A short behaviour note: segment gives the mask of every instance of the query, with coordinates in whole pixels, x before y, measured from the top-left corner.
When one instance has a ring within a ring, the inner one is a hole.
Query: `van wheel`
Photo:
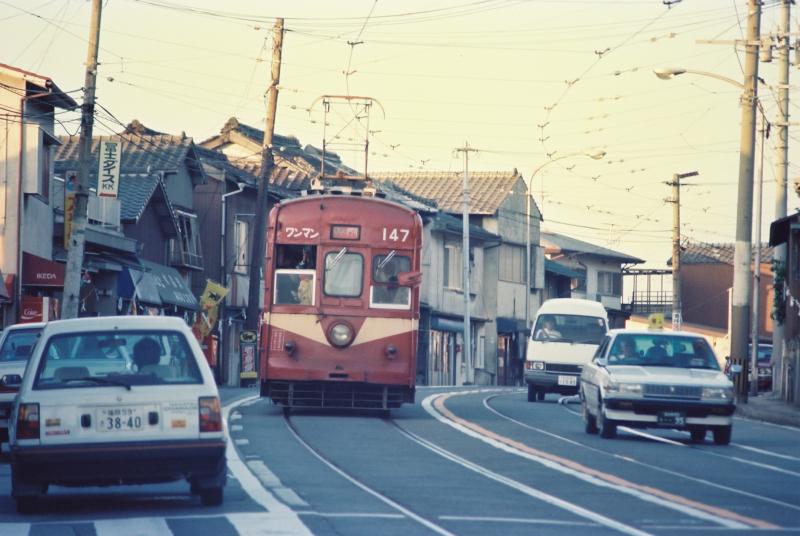
[[[529,384],[528,386],[527,399],[528,402],[535,402],[536,400],[537,395],[537,391],[533,385]]]
[[[601,437],[608,439],[612,439],[616,437],[617,433],[617,423],[614,421],[606,418],[603,404],[601,404],[597,418],[597,423]]]

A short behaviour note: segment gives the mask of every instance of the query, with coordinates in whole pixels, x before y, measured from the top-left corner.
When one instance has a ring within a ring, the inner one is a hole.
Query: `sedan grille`
[[[668,385],[658,385],[646,384],[644,387],[644,396],[649,397],[677,398],[688,399],[700,399],[702,394],[702,387],[696,386]]]
[[[581,365],[562,364],[552,363],[545,363],[545,370],[548,372],[559,373],[580,374],[582,369]]]

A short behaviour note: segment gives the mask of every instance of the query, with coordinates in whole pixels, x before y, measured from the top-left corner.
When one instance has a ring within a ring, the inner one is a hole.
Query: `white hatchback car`
[[[31,353],[45,324],[41,323],[28,323],[9,326],[0,334],[0,443],[8,442],[8,424],[14,399],[18,391]]]
[[[47,492],[48,485],[84,486],[165,482],[186,479],[205,505],[221,505],[227,473],[225,453],[227,439],[217,387],[200,347],[184,321],[178,317],[125,316],[74,319],[49,322],[44,327],[25,374],[14,408],[10,429],[12,493],[20,513],[34,510],[38,496]]]
[[[584,367],[581,374],[580,389],[586,433],[600,433],[602,437],[611,438],[616,435],[618,425],[642,428],[649,427],[675,428],[689,431],[693,442],[703,442],[708,430],[712,431],[715,444],[729,444],[732,431],[732,416],[735,410],[732,383],[722,371],[712,349],[704,337],[693,333],[626,329],[609,331],[591,362]]]

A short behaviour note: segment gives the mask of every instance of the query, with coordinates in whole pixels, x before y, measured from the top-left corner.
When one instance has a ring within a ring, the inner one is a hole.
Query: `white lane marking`
[[[30,532],[31,527],[31,523],[0,523],[0,533],[4,536],[28,536]]]
[[[253,474],[260,480],[262,484],[268,487],[278,487],[282,485],[280,479],[265,465],[263,461],[259,460],[260,461],[251,461],[245,462]]]
[[[647,433],[640,430],[635,429],[624,426],[620,426],[618,429],[626,432],[630,434],[635,435],[649,439],[656,442],[660,442],[680,447],[687,447],[687,445],[678,441],[671,440],[657,435]]]
[[[330,518],[364,518],[387,519],[406,519],[406,516],[401,514],[383,513],[349,513],[345,512],[341,513],[328,513],[312,511],[297,511],[296,514],[301,515],[314,516]]]
[[[230,421],[233,421],[240,420],[242,417],[241,413],[237,412],[232,412],[229,418]]]
[[[795,432],[800,432],[800,428],[793,426],[773,423],[756,419],[734,415],[735,420],[736,419],[773,427]]]
[[[800,473],[783,469],[782,468],[741,458],[733,456],[729,457],[729,458],[735,461],[755,466],[761,468],[788,475],[800,478]]]
[[[228,469],[233,473],[244,491],[256,503],[270,512],[269,524],[265,523],[263,514],[243,514],[235,516],[227,515],[228,519],[238,528],[237,523],[247,524],[248,528],[252,519],[259,519],[257,515],[261,515],[261,521],[254,522],[253,530],[260,529],[266,530],[266,524],[272,532],[251,532],[247,530],[240,530],[240,534],[297,534],[308,535],[312,534],[292,510],[273,496],[269,491],[265,489],[241,459],[234,445],[229,442],[226,451]],[[223,407],[223,417],[226,423],[231,410],[244,404],[252,404],[260,399],[259,395],[251,395]]]
[[[422,403],[423,408],[437,420],[498,449],[538,463],[544,466],[585,481],[596,486],[610,489],[636,497],[659,506],[675,510],[684,514],[731,528],[748,529],[753,527],[746,524],[709,513],[696,508],[667,500],[634,488],[614,484],[591,475],[565,466],[560,463],[518,449],[486,436],[450,420],[433,407],[432,402],[435,398],[442,396],[442,394],[433,394],[424,399]],[[554,498],[563,503],[565,508],[570,507],[580,508],[579,506]],[[586,510],[590,514],[600,516],[604,519],[614,523],[619,523],[596,513]],[[636,529],[620,523],[619,524],[632,530]],[[461,393],[455,392],[453,396]]]
[[[312,455],[329,468],[354,485],[388,505],[404,514],[405,516],[414,520],[438,534],[449,536],[455,536],[442,527],[422,517],[389,498],[372,489],[366,485],[352,477],[337,466],[323,457],[306,442],[305,442],[293,428],[288,419],[285,417],[287,428],[297,441],[307,449]]]
[[[283,486],[279,487],[271,488],[271,491],[286,503],[292,506],[299,507],[307,507],[310,505],[306,502],[295,493],[293,489]]]
[[[241,425],[230,425],[229,430],[232,432],[239,432],[243,430],[243,426]]]
[[[499,412],[486,403],[493,397],[488,397],[484,402],[484,406],[492,412],[505,419],[524,427],[562,440],[568,443],[585,448],[591,451],[615,457],[635,464],[644,466],[651,470],[661,472],[720,489],[733,493],[745,496],[765,502],[800,511],[800,505],[788,503],[775,499],[752,493],[688,475],[648,464],[627,456],[615,454],[580,443],[570,439],[529,425],[525,423],[512,418]],[[571,410],[566,410],[572,414],[582,419],[582,415]],[[706,453],[707,451],[699,449]]]
[[[311,533],[294,512],[289,511],[283,513],[279,512],[275,513],[238,513],[224,515],[240,535],[253,536],[286,536],[311,535]]]
[[[438,518],[442,520],[455,521],[484,522],[495,523],[526,524],[565,526],[599,527],[599,525],[594,523],[575,521],[563,521],[548,519],[524,518],[491,517],[477,516],[452,516],[442,515]]]
[[[236,445],[240,445],[244,446],[245,445],[249,445],[249,440],[245,438],[238,438],[240,439],[235,439],[234,442]]]
[[[94,521],[94,525],[97,536],[147,536],[156,534],[161,535],[169,535],[173,534],[166,522],[165,518],[158,518],[142,517],[140,518],[114,519],[112,520],[98,520]]]
[[[739,448],[758,453],[764,455],[776,457],[782,459],[793,461],[800,461],[800,457],[798,457],[782,454],[769,451],[750,446],[740,444],[736,443],[732,443],[731,445]]]
[[[649,536],[649,533],[640,530],[569,502],[496,473],[461,457],[413,433],[398,426],[400,432],[416,443],[457,464],[490,479],[517,490],[529,496],[563,509],[578,516],[630,535],[641,536]],[[445,419],[434,411],[428,411],[438,420]],[[431,395],[423,401],[423,407],[427,402],[430,406],[430,399],[439,395]]]

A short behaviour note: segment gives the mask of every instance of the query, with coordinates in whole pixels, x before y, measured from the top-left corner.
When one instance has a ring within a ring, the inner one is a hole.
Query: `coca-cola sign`
[[[58,300],[53,298],[36,296],[22,296],[19,319],[20,323],[42,322],[52,320],[58,318]]]

